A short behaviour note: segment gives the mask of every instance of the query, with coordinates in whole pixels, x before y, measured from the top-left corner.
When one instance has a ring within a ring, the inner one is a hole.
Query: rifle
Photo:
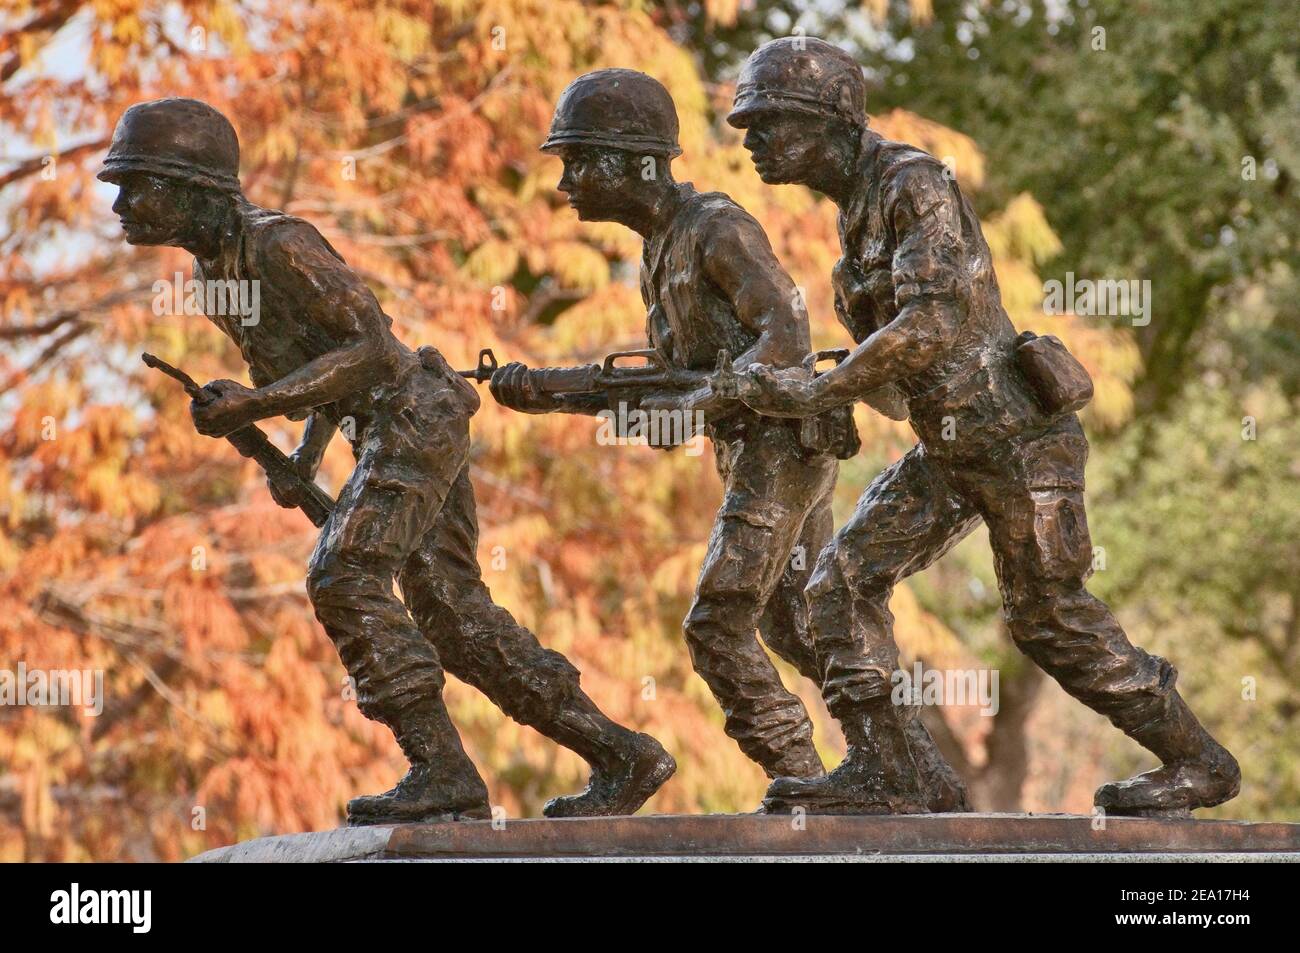
[[[707,386],[714,371],[703,371],[670,366],[657,348],[614,352],[606,356],[602,362],[569,367],[531,368],[528,372],[530,379],[539,392],[550,395],[561,403],[584,403],[598,397],[604,399],[612,409],[619,399],[634,402],[648,392],[687,393]],[[730,367],[730,358],[725,348],[718,353],[718,370]],[[645,363],[621,364],[620,359],[640,359]]]
[[[293,486],[298,491],[299,507],[317,527],[323,526],[332,511],[335,501],[312,481],[303,478],[286,455],[282,453],[256,425],[250,424],[225,437],[243,457],[254,459],[274,484]],[[213,397],[184,372],[149,353],[144,353],[141,358],[146,365],[163,373],[182,384],[186,392],[192,399],[201,404],[209,402]]]
[[[706,387],[717,397],[738,400],[745,380],[744,374],[735,372],[727,349],[719,350],[716,370],[708,371],[678,368],[668,364],[658,349],[611,352],[600,364],[529,369],[528,374],[534,388],[563,404],[607,407],[614,410],[619,399],[635,405],[644,394],[656,392],[687,393]],[[799,440],[805,450],[833,454],[840,459],[849,459],[859,451],[861,444],[852,415],[852,405],[845,405],[799,421]],[[480,353],[479,368],[460,374],[479,380],[490,379],[496,368],[496,360],[489,348]],[[805,358],[804,365],[813,374],[818,362],[825,360],[842,361],[849,352],[842,350],[817,352]],[[629,366],[618,362],[625,358],[643,359],[644,363]],[[714,416],[715,420],[729,416],[736,408],[729,408]],[[481,377],[486,366],[484,354],[491,359],[491,370]]]

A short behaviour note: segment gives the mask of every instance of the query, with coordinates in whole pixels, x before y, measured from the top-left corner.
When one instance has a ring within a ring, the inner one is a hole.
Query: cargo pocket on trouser
[[[1032,518],[1028,540],[1039,578],[1053,582],[1083,582],[1091,573],[1092,547],[1087,522],[1084,498],[1084,470],[1089,448],[1076,419],[1067,418],[1056,425],[1048,433],[1020,444],[1014,451],[1019,460],[1022,493],[1028,494]]]
[[[1082,491],[1062,489],[1032,490],[1033,503],[1032,548],[1038,571],[1043,579],[1063,582],[1076,580],[1084,581],[1090,573],[1092,551]]]

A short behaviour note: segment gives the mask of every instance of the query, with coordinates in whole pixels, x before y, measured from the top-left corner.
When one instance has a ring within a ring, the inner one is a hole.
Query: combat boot
[[[626,732],[626,737],[618,740],[616,748],[601,764],[592,763],[588,787],[581,794],[560,796],[547,801],[542,814],[550,818],[628,815],[635,813],[676,771],[676,761],[652,736],[619,729]]]
[[[1235,797],[1240,790],[1240,769],[1234,757],[1211,737],[1175,689],[1164,698],[1159,714],[1146,724],[1126,733],[1160,758],[1163,766],[1128,779],[1102,785],[1095,794],[1094,803],[1110,815],[1169,817],[1189,816],[1193,809],[1214,806]]]
[[[409,823],[491,818],[486,786],[465,750],[439,696],[408,705],[397,717],[388,721],[404,754],[410,762],[410,769],[394,788],[384,794],[354,798],[348,803],[347,812],[349,826]]]
[[[583,793],[552,798],[543,808],[543,814],[550,818],[624,815],[634,813],[676,772],[676,763],[669,753],[651,736],[626,729],[607,718],[585,694],[578,690],[568,701],[563,711],[547,723],[535,725],[550,738],[581,755],[590,765],[589,783]]]
[[[760,763],[770,778],[786,778],[807,780],[825,777],[826,771],[815,746],[810,739],[802,739],[797,743],[787,745],[776,760],[768,759]]]
[[[909,814],[927,812],[927,801],[909,745],[906,718],[885,698],[863,705],[840,719],[848,745],[846,756],[837,768],[824,777],[811,779],[779,778],[771,784],[763,803],[763,811],[773,814],[789,814],[799,807],[811,814]]]

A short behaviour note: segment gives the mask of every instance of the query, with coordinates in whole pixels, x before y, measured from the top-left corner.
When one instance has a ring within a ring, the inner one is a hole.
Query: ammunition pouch
[[[842,460],[849,459],[856,455],[861,448],[861,441],[853,415],[853,404],[846,404],[814,416],[800,419],[799,441],[804,450],[810,453],[829,453]]]
[[[853,403],[837,407],[818,415],[800,419],[799,442],[805,451],[811,453],[829,453],[842,460],[855,456],[861,448],[861,441],[853,415]],[[820,376],[816,368],[818,363],[825,360],[833,360],[837,365],[847,358],[849,351],[845,349],[833,349],[814,352],[804,359],[803,366],[812,372],[814,377]],[[890,396],[882,392],[872,392],[872,397],[880,397],[888,402]],[[907,419],[905,410],[901,419]]]
[[[1052,416],[1065,415],[1082,409],[1093,397],[1093,384],[1086,370],[1055,335],[1039,336],[1027,330],[1016,339],[1014,348],[1015,362],[1024,378],[1030,393],[1043,411]]]

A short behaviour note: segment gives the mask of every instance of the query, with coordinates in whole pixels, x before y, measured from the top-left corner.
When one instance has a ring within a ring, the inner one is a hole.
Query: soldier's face
[[[772,110],[759,112],[748,116],[743,144],[750,154],[756,170],[766,184],[806,183],[814,180],[824,161],[824,140],[828,131],[818,118],[796,113]]]
[[[632,183],[630,155],[619,150],[589,146],[568,146],[559,153],[565,168],[556,189],[566,194],[569,204],[583,221],[616,221],[625,207]]]
[[[118,178],[119,194],[111,209],[118,215],[127,242],[133,245],[179,245],[191,223],[192,211],[191,188],[180,180],[133,171]]]

